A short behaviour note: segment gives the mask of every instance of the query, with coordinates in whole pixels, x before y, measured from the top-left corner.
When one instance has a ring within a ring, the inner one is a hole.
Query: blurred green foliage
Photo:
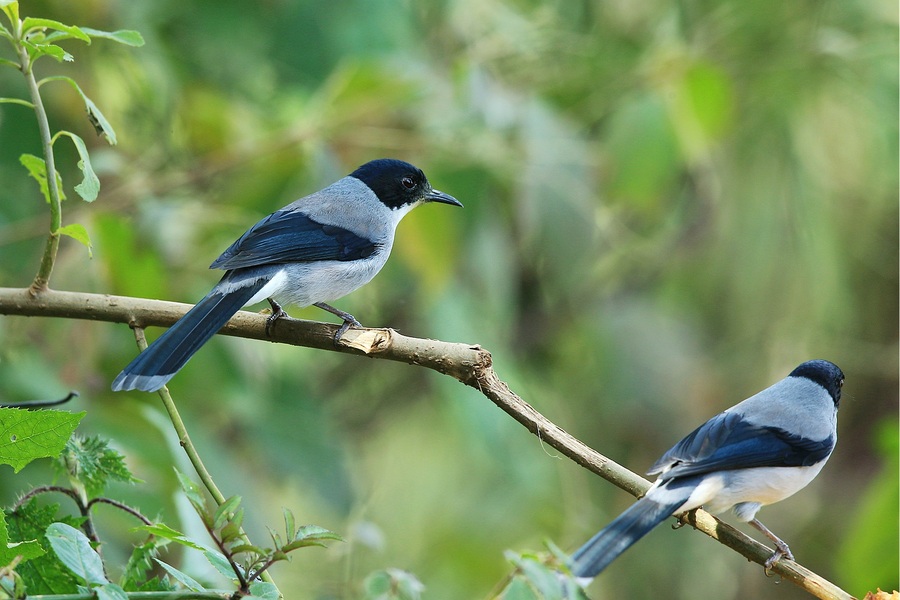
[[[85,138],[103,187],[94,205],[64,204],[64,221],[85,224],[95,245],[92,261],[72,239],[62,242],[53,288],[195,301],[218,279],[205,267],[255,220],[374,158],[393,155],[421,166],[435,186],[462,200],[465,210],[419,209],[401,224],[392,259],[373,283],[337,303],[368,325],[390,325],[410,335],[481,344],[492,351],[500,376],[553,421],[621,463],[639,472],[702,420],[768,385],[810,357],[834,360],[847,374],[837,451],[817,481],[796,497],[762,512],[762,520],[790,543],[799,561],[861,597],[868,590],[898,588],[897,444],[878,442],[880,431],[895,441],[898,394],[898,7],[888,0],[718,2],[471,0],[432,2],[154,2],[33,0],[22,13],[105,29],[138,29],[148,43],[139,50],[101,43],[79,48],[75,63],[41,67],[74,77],[116,127],[119,145],[111,150],[92,131],[79,96],[63,86],[45,91],[51,122]],[[290,506],[300,521],[327,526],[348,540],[273,569],[275,580],[291,598],[359,598],[367,574],[384,569],[410,570],[425,587],[423,598],[483,598],[510,570],[503,550],[537,550],[547,537],[571,551],[628,505],[631,498],[555,454],[470,388],[417,368],[244,340],[220,338],[209,343],[171,383],[193,438],[225,493],[243,495],[248,530],[259,537]],[[109,393],[109,381],[137,350],[125,325],[4,317],[0,319],[0,395],[14,401],[79,390],[83,433],[111,438],[143,485],[115,490],[122,499],[198,533],[177,491],[172,464],[187,467],[154,395]],[[806,597],[700,535],[661,527],[615,563],[591,589],[593,597]],[[33,115],[23,106],[2,105],[0,120],[0,286],[25,287],[35,275],[48,222],[44,202],[18,161],[20,153],[40,154]],[[130,555],[127,518],[100,515],[106,557]],[[48,480],[47,466],[32,465],[0,482],[6,504],[30,483]],[[76,151],[62,145],[56,159],[67,186],[79,181]],[[1,69],[0,96],[25,95],[19,73]],[[180,568],[201,579],[217,577],[186,557]],[[295,317],[327,319],[319,309],[293,310]]]

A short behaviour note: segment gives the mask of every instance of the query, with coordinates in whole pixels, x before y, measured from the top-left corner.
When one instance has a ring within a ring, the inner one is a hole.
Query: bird
[[[837,415],[845,376],[840,368],[827,360],[810,360],[799,365],[785,378],[708,420],[667,451],[649,470],[647,475],[659,475],[645,495],[572,554],[569,565],[571,573],[581,585],[586,585],[634,543],[667,518],[701,507],[715,515],[732,509],[739,520],[751,524],[773,542],[776,549],[764,564],[767,573],[781,558],[794,559],[789,546],[755,518],[761,507],[787,498],[806,486],[816,477],[832,453],[837,439]]]
[[[463,207],[456,198],[433,188],[422,170],[403,160],[385,158],[369,161],[334,183],[288,205],[257,222],[219,256],[209,268],[226,270],[221,279],[210,292],[121,371],[112,383],[112,391],[140,390],[155,391],[163,387],[212,336],[242,307],[268,300],[273,310],[266,323],[266,334],[277,319],[286,316],[282,305],[317,306],[341,318],[343,322],[335,337],[336,344],[350,326],[361,326],[355,316],[327,304],[354,291],[369,282],[384,266],[389,256],[398,224],[412,209],[424,203],[434,202]]]

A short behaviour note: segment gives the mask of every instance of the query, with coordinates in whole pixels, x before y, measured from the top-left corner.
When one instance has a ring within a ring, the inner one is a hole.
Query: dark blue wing
[[[252,227],[213,262],[210,268],[231,269],[271,264],[325,260],[349,261],[367,257],[376,251],[378,245],[366,238],[339,227],[319,223],[301,211],[288,209],[275,212],[262,220]]]
[[[826,458],[833,449],[835,440],[832,435],[823,440],[811,440],[775,427],[756,425],[744,420],[740,414],[735,412],[726,412],[715,416],[686,437],[672,448],[651,467],[649,474],[659,473],[668,465],[674,466],[662,476],[662,480],[723,470],[763,467],[786,467],[809,466]]]

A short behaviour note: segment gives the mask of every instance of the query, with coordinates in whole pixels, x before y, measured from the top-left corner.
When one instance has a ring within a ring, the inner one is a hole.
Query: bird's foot
[[[794,557],[787,544],[780,540],[775,543],[776,550],[764,563],[765,572],[768,577],[770,575],[770,571],[782,558],[786,558],[789,560],[794,560]]]
[[[314,305],[339,317],[344,321],[341,326],[336,332],[333,340],[335,347],[338,347],[341,339],[346,332],[351,326],[356,327],[362,327],[361,323],[352,315],[346,312],[331,306],[323,302],[315,303]]]
[[[764,566],[767,577],[770,571],[783,557],[793,561],[794,557],[788,545],[784,541],[779,538],[760,522],[756,519],[752,519],[749,523],[760,531],[774,543],[776,549],[774,553],[765,561]]]
[[[271,307],[271,315],[266,319],[265,332],[268,338],[270,335],[271,328],[278,319],[289,316],[277,302],[270,298],[268,300]]]

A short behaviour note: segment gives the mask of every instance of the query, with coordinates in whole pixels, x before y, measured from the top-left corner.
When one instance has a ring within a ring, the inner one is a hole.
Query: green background
[[[418,209],[401,223],[391,261],[371,284],[335,304],[370,326],[390,326],[412,336],[480,344],[491,351],[500,377],[553,422],[638,473],[704,419],[776,381],[805,359],[828,358],[847,373],[836,452],[818,479],[797,496],[761,512],[761,520],[790,543],[798,561],[855,594],[898,585],[898,115],[897,4],[886,0],[505,2],[497,0],[292,2],[59,0],[23,2],[22,13],[102,29],[137,28],[148,42],[138,50],[104,41],[64,43],[77,62],[40,61],[37,76],[63,73],[77,79],[115,127],[120,144],[111,149],[93,134],[79,97],[61,83],[42,87],[54,129],[68,128],[86,139],[103,188],[92,206],[76,200],[77,157],[68,144],[58,143],[57,162],[67,187],[63,223],[84,223],[95,242],[93,259],[73,240],[63,240],[52,288],[196,302],[218,279],[206,266],[254,221],[376,157],[393,156],[423,167],[434,186],[462,200],[465,210],[435,204]],[[272,573],[289,598],[355,598],[367,573],[387,566],[411,570],[425,583],[427,599],[485,598],[511,569],[502,551],[540,549],[547,538],[571,552],[630,503],[631,497],[561,457],[474,391],[446,377],[405,365],[239,339],[214,339],[170,384],[191,433],[223,491],[244,496],[251,533],[261,537],[289,506],[298,518],[340,532],[349,542],[301,552]],[[155,395],[109,392],[109,382],[137,351],[126,325],[0,316],[0,397],[18,401],[81,392],[73,410],[88,410],[79,431],[110,437],[144,484],[112,493],[184,530],[198,531],[178,494],[172,464],[189,471]],[[594,598],[804,598],[799,588],[764,577],[760,568],[699,534],[662,526],[617,561],[589,590]],[[0,286],[26,287],[37,270],[49,213],[17,156],[40,151],[33,113],[21,106],[0,104]],[[100,528],[111,560],[138,539],[125,517],[100,509]],[[0,496],[6,502],[50,476],[35,464],[16,476],[0,467]],[[26,97],[21,74],[2,69],[0,95]],[[168,557],[200,580],[212,576],[202,557]],[[320,309],[294,309],[293,316],[330,321]]]

